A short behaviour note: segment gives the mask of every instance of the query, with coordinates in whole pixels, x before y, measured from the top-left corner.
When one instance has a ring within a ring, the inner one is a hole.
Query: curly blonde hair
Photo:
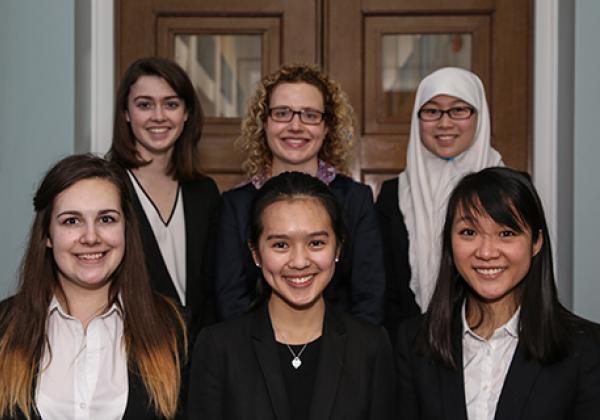
[[[271,167],[273,156],[268,146],[264,127],[268,116],[268,109],[271,96],[274,89],[279,83],[307,83],[318,88],[323,96],[324,103],[325,121],[328,131],[318,155],[319,158],[337,169],[341,173],[348,173],[348,159],[353,145],[354,129],[354,113],[347,97],[338,83],[330,79],[316,66],[305,64],[296,64],[292,65],[284,65],[277,71],[263,78],[258,85],[254,96],[250,99],[247,113],[242,123],[242,133],[235,143],[243,151],[247,153],[247,157],[243,164],[243,168],[249,178],[261,173],[267,168]]]

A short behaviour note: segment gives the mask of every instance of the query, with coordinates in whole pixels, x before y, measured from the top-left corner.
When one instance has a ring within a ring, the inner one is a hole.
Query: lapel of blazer
[[[128,174],[126,174],[126,180],[130,188],[134,210],[137,218],[144,250],[146,263],[149,270],[149,274],[153,289],[168,296],[178,296],[177,292],[173,284],[150,224],[140,201],[135,191],[134,187]]]
[[[439,375],[441,400],[446,419],[451,420],[467,420],[466,405],[466,399],[464,389],[464,379],[462,345],[462,328],[460,315],[455,315],[452,326],[453,348],[455,359],[459,366],[457,370],[452,369],[438,364],[438,371]]]
[[[186,306],[194,306],[193,298],[197,296],[195,288],[201,286],[196,280],[201,277],[200,271],[202,262],[199,257],[201,254],[201,239],[202,235],[198,235],[201,229],[200,223],[208,216],[202,210],[202,200],[195,193],[193,183],[183,183],[181,186],[182,200],[184,208],[184,214],[186,238]]]
[[[319,357],[319,362],[311,404],[310,415],[310,420],[324,420],[329,419],[335,400],[336,394],[338,390],[340,378],[344,367],[344,358],[347,334],[345,326],[342,319],[338,316],[334,310],[326,307],[325,319],[323,329],[321,353]]]
[[[275,339],[271,323],[269,317],[266,302],[260,309],[256,311],[252,321],[251,332],[253,345],[266,385],[276,418],[279,420],[290,420],[289,405],[284,383]]]
[[[526,358],[524,350],[519,342],[508,371],[502,389],[496,409],[495,420],[512,420],[520,418],[524,405],[528,398],[531,390],[543,366],[536,360],[532,358]]]

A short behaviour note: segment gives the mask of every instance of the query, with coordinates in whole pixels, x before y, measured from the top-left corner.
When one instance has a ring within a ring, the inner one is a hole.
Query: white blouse
[[[127,358],[123,338],[123,321],[119,310],[115,304],[106,312],[90,321],[85,332],[81,322],[66,313],[54,296],[50,304],[47,325],[47,343],[42,356],[34,401],[43,420],[60,420],[69,419],[82,420],[101,419],[106,420],[121,419],[125,411],[128,397],[128,381]]]
[[[463,362],[466,405],[469,420],[493,420],[498,402],[508,370],[512,361],[518,342],[518,332],[520,307],[507,323],[495,330],[494,334],[487,340],[479,336],[468,327],[465,314],[465,306],[463,305],[462,315],[463,329]]]
[[[178,187],[176,201],[170,217],[167,221],[163,221],[157,208],[132,172],[127,170],[135,190],[151,227],[167,269],[179,297],[182,305],[186,306],[186,238],[184,208],[181,187]]]

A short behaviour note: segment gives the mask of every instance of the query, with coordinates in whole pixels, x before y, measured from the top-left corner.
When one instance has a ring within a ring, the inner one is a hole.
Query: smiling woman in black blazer
[[[397,341],[396,356],[399,384],[399,402],[406,419],[421,419],[572,420],[597,419],[600,412],[600,342],[597,325],[576,316],[559,303],[555,284],[549,235],[541,202],[528,175],[506,168],[490,168],[463,178],[450,197],[443,233],[443,248],[440,272],[431,303],[424,317],[409,321],[401,325]]]
[[[269,179],[256,194],[250,216],[250,245],[255,263],[261,269],[266,300],[252,312],[240,318],[205,329],[200,334],[196,343],[192,360],[188,412],[191,419],[212,420],[272,420],[326,419],[339,420],[378,420],[393,419],[395,380],[391,347],[384,329],[340,312],[324,300],[323,291],[333,276],[343,240],[342,217],[335,197],[326,185],[312,176],[297,172],[287,172]]]

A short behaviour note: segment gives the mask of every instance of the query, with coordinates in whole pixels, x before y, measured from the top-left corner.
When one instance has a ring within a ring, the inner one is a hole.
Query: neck
[[[138,174],[155,175],[165,175],[168,167],[171,160],[172,150],[169,150],[169,152],[158,154],[153,154],[142,148],[138,148],[138,152],[142,160],[151,162],[149,164],[133,169],[134,173]]]
[[[475,303],[470,297],[467,301],[466,314],[467,323],[474,332],[485,339],[489,339],[498,328],[506,324],[512,318],[518,307],[517,302],[513,299],[487,303]]]
[[[82,289],[78,287],[74,287],[69,281],[61,281],[62,289],[67,302],[63,302],[61,295],[57,295],[60,302],[63,308],[69,308],[69,315],[70,315],[82,322],[85,330],[91,320],[105,311],[108,305],[108,294],[110,286],[110,281],[98,289],[90,290]]]
[[[274,159],[272,163],[271,172],[271,176],[276,176],[284,172],[294,171],[297,172],[302,172],[308,174],[312,176],[316,176],[318,171],[318,161],[316,158],[311,161],[299,164],[295,164],[285,163]]]
[[[308,307],[304,308],[296,308],[289,305],[274,293],[269,297],[268,309],[275,335],[276,341],[287,344],[297,345],[307,343],[313,341],[322,335],[323,324],[325,312],[325,305],[322,295],[321,298]]]

